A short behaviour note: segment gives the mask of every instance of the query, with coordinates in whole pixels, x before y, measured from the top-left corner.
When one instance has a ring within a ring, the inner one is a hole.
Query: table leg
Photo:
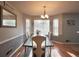
[[[49,57],[51,57],[51,46],[50,49],[50,53]]]
[[[26,52],[26,45],[25,47],[25,54]]]

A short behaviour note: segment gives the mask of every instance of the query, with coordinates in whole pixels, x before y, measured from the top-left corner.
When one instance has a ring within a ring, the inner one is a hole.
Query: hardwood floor
[[[63,57],[79,57],[79,50],[75,48],[78,48],[79,44],[64,44],[54,43],[54,48],[56,48],[60,51],[57,52]]]
[[[55,46],[51,48],[51,57],[79,57],[79,52],[78,47],[79,49],[79,44],[65,44],[53,43],[54,45]],[[25,49],[26,48],[22,47],[12,56],[15,57],[30,57],[31,56],[32,58],[31,54],[32,56],[32,52],[31,50],[28,56],[24,55],[26,56],[21,56],[22,52],[25,51]],[[28,54],[28,51],[26,51],[27,53],[25,54]],[[48,51],[47,50],[47,52],[48,52]],[[25,53],[26,52],[24,52],[24,53]]]

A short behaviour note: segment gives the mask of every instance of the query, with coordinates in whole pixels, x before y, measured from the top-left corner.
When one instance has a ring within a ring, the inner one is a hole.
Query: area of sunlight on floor
[[[59,52],[58,48],[53,47],[51,50],[51,57],[62,57]]]
[[[76,55],[70,52],[66,51],[69,55],[73,57],[78,57]]]

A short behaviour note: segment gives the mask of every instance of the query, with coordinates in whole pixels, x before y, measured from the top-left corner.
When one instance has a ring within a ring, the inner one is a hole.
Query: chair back
[[[42,42],[46,40],[46,37],[40,36],[36,36],[31,39],[37,44],[37,48],[34,50],[33,51],[33,55],[34,53],[37,57],[41,57],[44,53],[45,55],[45,49],[44,51],[41,47]]]

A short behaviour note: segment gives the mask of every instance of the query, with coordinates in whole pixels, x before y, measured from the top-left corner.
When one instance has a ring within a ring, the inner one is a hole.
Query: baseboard
[[[8,57],[12,57],[23,45],[23,42],[11,55]]]

